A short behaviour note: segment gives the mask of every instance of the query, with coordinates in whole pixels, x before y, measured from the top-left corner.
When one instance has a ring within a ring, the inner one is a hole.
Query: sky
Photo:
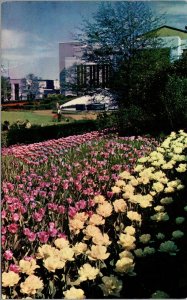
[[[97,10],[98,4],[102,1],[93,1],[6,1],[1,4],[1,53],[2,75],[9,76],[16,79],[24,77],[28,74],[32,73],[44,79],[59,79],[59,42],[73,40],[73,35],[81,25],[83,18],[92,19],[92,14]],[[182,29],[187,25],[187,1],[155,1],[149,1],[145,1],[150,5],[155,14],[165,14],[166,25]]]

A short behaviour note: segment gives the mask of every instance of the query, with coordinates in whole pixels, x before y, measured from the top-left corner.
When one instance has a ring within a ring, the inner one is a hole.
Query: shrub
[[[39,103],[38,105],[24,105],[23,109],[26,110],[41,110],[54,109],[55,107],[55,103],[51,102],[52,103],[42,103],[44,104]]]
[[[7,137],[7,144],[10,145],[16,144],[25,143],[25,144],[38,142],[47,140],[52,139],[57,139],[61,137],[66,137],[72,135],[81,134],[85,132],[89,132],[97,129],[96,121],[92,120],[82,120],[80,121],[76,121],[72,123],[62,124],[58,124],[46,126],[32,125],[32,127],[30,128],[25,128],[25,123],[23,123],[18,129],[18,125],[14,124],[10,129],[8,132]]]
[[[96,121],[97,121],[97,125],[99,129],[110,128],[116,128],[117,126],[117,114],[115,112],[109,113],[111,112],[102,112],[98,114]]]
[[[9,130],[10,126],[10,125],[9,121],[6,121],[6,119],[2,125],[1,123],[1,130],[4,131]]]
[[[8,145],[8,141],[7,137],[8,133],[7,131],[3,131],[2,133],[1,131],[1,147],[7,147]]]
[[[139,135],[146,134],[157,135],[161,130],[161,129],[158,125],[155,129],[154,119],[154,115],[148,115],[144,109],[140,107],[135,105],[131,105],[130,107],[121,109],[121,110],[117,112],[117,124],[119,131],[120,135],[124,136],[125,135],[129,135],[127,136],[134,135]]]
[[[168,123],[171,129],[174,130],[178,130],[179,128],[183,128],[186,126],[187,122],[187,91],[186,93],[187,87],[187,79],[178,77],[175,75],[171,76],[168,76],[168,79],[166,84],[165,89],[161,96],[161,103],[163,110],[165,119],[165,123]]]

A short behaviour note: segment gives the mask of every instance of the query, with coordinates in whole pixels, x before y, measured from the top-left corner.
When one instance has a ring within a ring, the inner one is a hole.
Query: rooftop
[[[172,36],[177,36],[181,38],[182,39],[187,39],[187,31],[185,30],[180,29],[173,27],[165,25],[162,26],[157,28],[147,33],[154,33],[152,34],[156,33],[159,37]]]

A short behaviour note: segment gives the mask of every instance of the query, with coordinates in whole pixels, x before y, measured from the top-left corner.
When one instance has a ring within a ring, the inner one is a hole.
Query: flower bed
[[[9,298],[22,298],[26,296],[37,298],[61,298],[72,299],[117,297],[118,298],[148,298],[168,295],[175,298],[180,286],[179,296],[183,297],[186,285],[175,281],[178,275],[177,265],[181,265],[185,256],[186,201],[184,196],[186,168],[186,145],[187,135],[181,130],[179,134],[172,133],[156,151],[157,141],[146,138],[119,138],[115,136],[105,136],[97,132],[25,146],[12,147],[2,150],[3,177],[2,224],[2,253],[4,258],[2,279],[3,293]],[[186,270],[180,267],[181,277],[183,278]]]

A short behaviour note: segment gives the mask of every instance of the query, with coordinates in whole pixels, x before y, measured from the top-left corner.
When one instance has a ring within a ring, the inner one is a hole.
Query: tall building
[[[59,61],[60,77],[60,81],[61,93],[65,95],[73,94],[72,93],[71,89],[68,88],[68,84],[72,83],[76,80],[73,77],[76,71],[76,65],[81,63],[82,51],[81,47],[79,42],[71,41],[73,42],[65,42],[59,43]],[[71,75],[70,73],[71,70]]]

